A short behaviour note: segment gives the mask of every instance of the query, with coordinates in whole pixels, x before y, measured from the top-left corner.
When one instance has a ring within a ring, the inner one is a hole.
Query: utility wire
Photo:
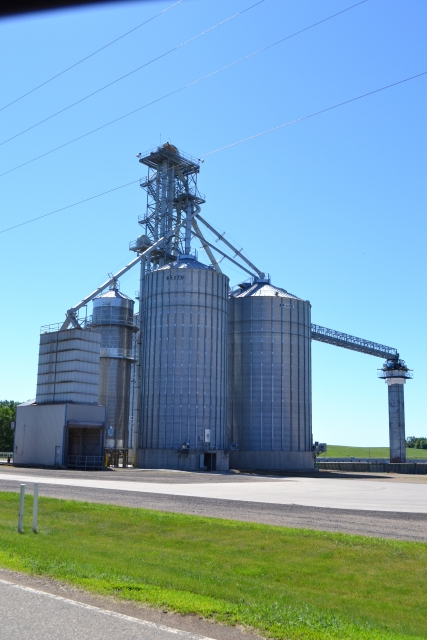
[[[102,87],[65,107],[7,139],[1,142],[0,145],[1,146],[9,142],[44,123],[64,112],[81,103],[124,79],[174,52],[204,35],[252,9],[265,1],[266,0],[259,0],[258,2],[205,30],[193,37],[145,63],[133,70],[110,82]]]
[[[217,74],[274,47],[283,42],[300,34],[321,24],[368,1],[366,0],[362,1],[311,25],[292,34],[276,42],[245,56],[198,79],[185,85],[125,114],[94,129],[31,159],[0,174],[0,178],[65,147],[119,121],[132,115],[148,107],[197,84],[204,80]]]
[[[121,189],[134,184],[141,181],[138,179],[111,189],[96,195],[92,196],[69,205],[63,207],[29,220],[23,222],[8,228],[0,231],[0,234],[9,231],[36,221],[41,219],[66,210],[100,197],[110,193]]]
[[[140,24],[105,45],[68,67],[22,95],[9,103],[0,108],[0,111],[2,111],[54,80],[102,51],[138,29],[152,21],[161,15],[169,11],[169,10],[183,2],[183,0],[178,0],[177,2]]]
[[[385,86],[334,105],[312,113],[307,115],[280,125],[262,132],[253,135],[217,149],[200,156],[202,158],[209,156],[224,150],[230,148],[280,129],[308,119],[356,101],[366,97],[407,82],[427,74],[427,70],[418,74]]]
[[[364,94],[313,113],[273,128],[238,141],[204,154],[202,158],[222,151],[284,127],[289,126],[339,107],[369,96],[420,77],[427,75],[427,71],[418,74]],[[69,205],[13,226],[0,231],[0,234],[4,233],[16,228],[26,225],[43,218],[76,206],[89,201],[139,182],[139,179],[125,184]]]

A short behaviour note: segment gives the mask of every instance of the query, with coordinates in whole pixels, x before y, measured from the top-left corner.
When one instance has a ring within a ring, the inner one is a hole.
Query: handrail
[[[68,467],[83,469],[103,469],[104,465],[104,456],[100,455],[85,456],[81,455],[68,455]]]
[[[136,359],[132,349],[127,349],[112,347],[101,347],[100,352],[100,357],[119,358],[130,359],[134,360]]]

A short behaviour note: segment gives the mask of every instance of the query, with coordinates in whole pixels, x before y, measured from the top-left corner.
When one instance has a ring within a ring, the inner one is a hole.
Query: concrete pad
[[[295,505],[352,510],[356,510],[410,513],[427,513],[427,485],[423,484],[390,483],[385,480],[369,480],[322,478],[289,478],[277,479],[272,482],[260,482],[240,483],[224,482],[219,484],[197,483],[192,484],[172,483],[140,482],[121,480],[110,480],[69,478],[46,476],[39,474],[0,473],[0,480],[9,482],[26,483],[38,482],[44,484],[92,488],[113,491],[128,491],[145,493],[252,502],[270,504]]]

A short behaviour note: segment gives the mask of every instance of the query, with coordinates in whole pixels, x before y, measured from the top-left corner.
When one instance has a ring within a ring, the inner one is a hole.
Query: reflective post
[[[37,533],[38,508],[38,497],[39,483],[34,483],[34,495],[33,508],[33,512],[32,529],[34,533]]]
[[[20,487],[20,500],[19,504],[18,525],[18,531],[19,533],[23,533],[23,522],[24,510],[25,488],[26,484],[21,484]]]

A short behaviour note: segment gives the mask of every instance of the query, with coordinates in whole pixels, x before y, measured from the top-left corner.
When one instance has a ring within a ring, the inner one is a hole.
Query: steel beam
[[[67,329],[70,324],[74,324],[76,322],[76,312],[92,300],[116,280],[117,280],[128,271],[141,261],[141,259],[149,256],[151,252],[157,248],[175,234],[177,229],[185,224],[185,220],[172,229],[150,247],[140,254],[118,272],[111,277],[99,287],[81,301],[76,305],[67,311],[66,319],[60,329]]]
[[[206,241],[202,235],[200,235],[193,230],[193,235],[210,247],[219,253],[225,258],[253,277],[254,278],[258,277],[255,274],[244,267],[235,260],[207,241]]]
[[[205,239],[195,218],[193,216],[192,223],[193,228],[196,233],[198,238],[201,240],[203,248],[204,248],[211,262],[211,263],[218,272],[222,273],[221,269],[218,262],[212,252],[210,247]]]
[[[205,220],[198,214],[196,214],[196,217],[211,231],[218,237],[218,239],[225,243],[229,248],[235,252],[235,255],[237,255],[256,272],[257,276],[264,279],[265,274],[256,268],[254,264],[252,263],[238,250]]]

